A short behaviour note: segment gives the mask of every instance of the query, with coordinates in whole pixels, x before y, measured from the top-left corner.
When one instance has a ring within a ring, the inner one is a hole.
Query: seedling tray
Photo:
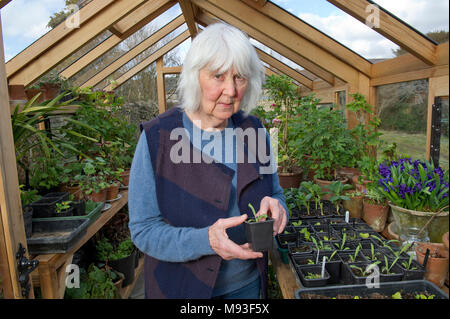
[[[55,253],[64,253],[71,249],[79,240],[84,235],[89,224],[90,219],[66,220],[49,220],[49,218],[42,221],[33,221],[33,233],[31,237],[27,239],[28,250],[30,254]]]
[[[90,213],[80,216],[57,217],[39,218],[33,218],[33,223],[35,222],[52,221],[67,221],[80,220],[84,220],[88,219],[90,221],[89,222],[88,226],[94,222],[100,215],[101,211],[105,204],[102,202],[96,202],[88,201],[86,204],[86,211]]]
[[[320,296],[327,299],[335,298],[339,295],[344,295],[364,297],[369,297],[373,294],[376,293],[388,296],[391,296],[397,292],[401,291],[402,296],[407,293],[417,294],[422,293],[427,293],[435,296],[434,299],[449,299],[447,295],[434,284],[426,280],[417,280],[415,281],[380,283],[379,288],[368,288],[365,284],[361,285],[356,285],[336,286],[324,288],[319,288],[299,289],[294,294],[296,299],[305,299],[304,294]]]

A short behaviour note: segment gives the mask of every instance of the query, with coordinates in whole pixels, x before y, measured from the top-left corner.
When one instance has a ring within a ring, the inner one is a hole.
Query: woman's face
[[[206,116],[210,119],[219,122],[224,122],[240,109],[240,104],[242,99],[245,94],[248,84],[248,80],[240,75],[235,70],[229,70],[223,73],[211,71],[206,67],[199,71],[199,81],[202,94],[199,111],[204,116]]]

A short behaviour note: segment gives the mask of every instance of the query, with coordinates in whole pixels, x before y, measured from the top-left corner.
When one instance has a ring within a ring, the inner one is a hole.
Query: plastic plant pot
[[[319,278],[308,278],[309,275],[319,275],[320,277],[322,270],[322,266],[318,265],[320,266],[300,266],[296,268],[298,274],[304,286],[309,288],[314,287],[321,287],[327,285],[328,281],[330,278],[330,276],[327,270],[325,268],[324,276]]]
[[[23,207],[23,216],[24,220],[25,232],[27,238],[32,236],[32,225],[33,209],[31,206],[27,205]]]
[[[368,276],[372,274],[374,270],[367,270],[367,267],[372,263],[364,262],[360,262],[358,263],[342,263],[341,274],[341,280],[342,280],[344,284],[352,285],[359,284],[365,284],[368,280]],[[365,271],[367,271],[366,275],[362,274],[359,270],[352,267],[353,266],[355,266],[360,268]]]
[[[55,216],[56,208],[56,203],[60,202],[62,198],[58,197],[43,197],[37,201],[30,204],[30,205],[33,209],[33,217],[36,218],[42,218],[51,217]]]
[[[404,273],[401,267],[396,264],[391,268],[391,273],[389,274],[385,274],[381,271],[382,267],[380,263],[380,282],[392,282],[401,281],[404,277]]]
[[[48,193],[42,197],[50,198],[54,198],[58,197],[61,198],[61,201],[68,201],[69,199],[70,193],[68,192],[50,192],[52,193]]]
[[[273,227],[274,219],[266,219],[268,220],[257,222],[251,222],[245,221],[245,230],[247,241],[251,246],[253,251],[261,252],[266,251],[272,249],[273,243]]]
[[[365,262],[367,262],[368,261],[361,250],[359,251],[355,258],[355,260],[351,259],[351,256],[355,257],[356,250],[350,250],[346,251],[338,251],[338,255],[342,262],[345,263]]]
[[[407,266],[409,261],[408,259],[400,259],[397,263],[397,264],[402,270],[404,274],[402,280],[404,281],[417,280],[421,280],[424,278],[426,270],[423,266],[419,264],[416,260],[412,260],[411,264],[409,267]]]
[[[86,201],[82,200],[78,201],[75,201],[71,203],[71,205],[74,209],[73,214],[73,216],[81,216],[85,215],[86,211]]]
[[[59,213],[55,211],[55,215],[52,217],[68,217],[73,216],[74,207],[73,209],[73,207],[69,207],[68,209],[63,210],[60,212]]]
[[[341,263],[342,263],[338,255],[337,250],[335,254],[333,251],[319,251],[314,253],[316,260],[318,260],[320,265],[322,265],[324,255],[326,257],[327,257],[325,265],[325,267],[330,276],[330,277],[327,284],[335,284],[340,282],[341,274]],[[329,260],[331,256],[332,260]]]
[[[293,255],[297,255],[308,254],[312,253],[312,249],[311,244],[307,243],[296,243],[294,244],[289,244],[288,247],[289,254]]]
[[[296,254],[290,255],[293,265],[296,266],[314,265],[316,260],[315,254],[311,253],[306,253],[304,254]]]

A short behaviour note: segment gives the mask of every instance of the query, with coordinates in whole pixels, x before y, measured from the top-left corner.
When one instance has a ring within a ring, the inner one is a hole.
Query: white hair
[[[264,68],[253,46],[250,42],[248,36],[238,29],[230,25],[221,22],[212,24],[207,27],[195,37],[187,54],[182,69],[178,85],[178,92],[181,98],[181,103],[180,107],[188,111],[194,112],[199,109],[201,98],[201,89],[199,83],[199,71],[206,66],[212,71],[225,72],[233,68],[241,75],[248,80],[248,85],[240,107],[245,113],[249,113],[256,105],[261,93],[261,89],[264,78]]]

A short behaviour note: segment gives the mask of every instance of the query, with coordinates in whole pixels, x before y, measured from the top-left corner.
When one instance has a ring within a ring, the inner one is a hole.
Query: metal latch
[[[18,250],[16,255],[18,271],[19,271],[19,282],[21,286],[22,290],[22,297],[28,298],[31,286],[29,282],[29,276],[32,271],[38,266],[39,262],[38,260],[30,260],[25,257],[25,253],[26,251],[20,242]]]

